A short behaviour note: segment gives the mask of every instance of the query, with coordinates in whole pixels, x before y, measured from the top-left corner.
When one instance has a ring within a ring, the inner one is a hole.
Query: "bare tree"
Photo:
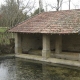
[[[18,1],[14,0],[4,0],[6,1],[6,5],[2,5],[1,9],[2,13],[2,19],[3,17],[2,22],[3,24],[5,21],[5,26],[11,27],[20,22],[24,20],[28,17],[28,13],[34,8],[35,1],[35,0],[34,1],[34,2],[31,2],[31,0],[29,0],[25,3],[27,4],[24,4],[23,0],[16,0]]]
[[[43,8],[43,5],[42,0],[39,0],[39,13],[41,13]]]
[[[57,5],[56,9],[58,12],[59,8],[60,0],[57,0]]]
[[[58,12],[60,8],[61,8],[63,0],[57,0],[57,5],[56,9]]]
[[[56,0],[57,3],[56,6],[49,4],[49,5],[52,9],[56,9],[56,11],[59,11],[62,6],[63,0]]]
[[[17,0],[18,7],[18,9],[20,5],[20,1],[18,0]]]
[[[71,4],[70,6],[71,0],[69,0],[69,11],[70,9],[70,8]]]
[[[46,13],[48,11],[47,7],[48,9],[48,4],[46,2],[45,6],[46,10]]]

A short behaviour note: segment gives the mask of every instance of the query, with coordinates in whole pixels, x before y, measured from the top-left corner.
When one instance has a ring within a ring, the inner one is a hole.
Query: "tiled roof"
[[[78,9],[76,10],[71,10],[57,11],[48,12],[44,12],[29,19],[21,23],[20,23],[14,27],[9,30],[10,32],[14,32],[27,33],[45,33],[60,34],[74,33],[78,33],[80,30],[80,10]]]

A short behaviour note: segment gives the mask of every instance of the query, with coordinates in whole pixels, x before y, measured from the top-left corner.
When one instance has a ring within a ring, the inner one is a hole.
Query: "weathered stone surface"
[[[43,45],[42,56],[45,60],[46,59],[50,57],[50,35],[44,34],[43,35]]]
[[[16,33],[14,34],[15,38],[15,53],[18,54],[22,53],[22,46],[21,43],[22,45],[21,39],[21,35]]]

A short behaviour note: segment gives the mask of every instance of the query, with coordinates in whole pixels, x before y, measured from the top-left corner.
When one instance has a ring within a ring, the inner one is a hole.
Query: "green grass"
[[[7,29],[7,27],[0,27],[0,31],[1,33],[6,31]]]

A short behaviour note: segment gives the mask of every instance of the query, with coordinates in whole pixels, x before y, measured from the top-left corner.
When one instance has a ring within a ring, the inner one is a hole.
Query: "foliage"
[[[27,12],[23,12],[26,7],[25,6],[21,6],[22,4],[20,4],[20,0],[18,0],[16,1],[16,0],[5,0],[6,1],[6,4],[1,6],[0,12],[2,13],[0,14],[1,16],[0,16],[0,26],[8,26],[8,27],[11,27],[23,21],[23,20],[27,19],[29,16],[27,15]],[[29,9],[31,9],[30,7]],[[29,7],[29,6],[27,8]],[[17,1],[18,1],[18,2]],[[28,5],[29,5],[29,4]]]
[[[3,54],[8,53],[6,54],[10,53],[14,53],[14,39],[11,38],[11,33],[4,32],[0,32],[0,54]]]
[[[0,44],[0,54],[5,54],[14,53],[14,44],[6,44],[4,45]]]
[[[2,14],[1,21],[0,21],[2,24],[0,25],[5,26],[10,26],[8,27],[12,26],[11,27],[15,25],[15,24],[20,22],[21,21],[26,17],[23,16],[25,16],[22,12],[22,11],[18,9],[18,6],[14,0],[6,0],[6,5],[3,5],[1,8]]]
[[[0,32],[0,44],[9,44],[9,40],[12,36],[12,34],[7,32]]]
[[[37,14],[39,14],[39,8],[35,10],[34,13],[31,14],[31,16],[33,16]],[[41,9],[41,12],[44,12],[44,9]]]

